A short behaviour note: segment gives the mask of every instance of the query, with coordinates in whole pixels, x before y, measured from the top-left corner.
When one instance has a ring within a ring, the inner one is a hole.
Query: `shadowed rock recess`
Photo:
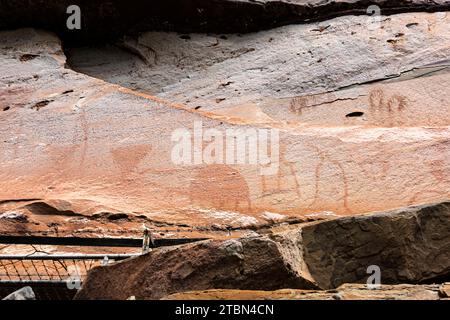
[[[4,1],[0,1],[0,235],[20,235],[96,237],[141,237],[144,223],[156,238],[209,238],[202,242],[160,249],[129,260],[93,269],[76,298],[80,299],[157,299],[226,298],[273,299],[448,299],[450,267],[450,12],[450,0],[345,0],[264,0],[68,1]],[[82,30],[66,29],[66,7],[75,4],[81,6]],[[226,136],[257,133],[258,147],[249,140],[244,149],[236,151]],[[382,289],[368,290],[365,286],[370,265],[381,269]],[[26,248],[0,247],[0,253],[30,253]],[[378,5],[382,15],[368,16],[369,5]],[[58,253],[61,248],[47,249]]]
[[[450,2],[446,0],[324,0],[264,0],[260,1],[246,0],[159,0],[155,1],[139,0],[126,1],[122,0],[109,1],[97,0],[53,0],[47,1],[5,0],[0,3],[0,29],[27,27],[36,27],[52,30],[64,38],[79,41],[98,41],[112,39],[121,35],[150,30],[158,30],[188,32],[218,32],[222,33],[249,32],[266,29],[288,24],[322,20],[338,16],[353,14],[367,14],[367,8],[371,5],[378,5],[383,8],[383,15],[411,11],[444,11],[450,9]],[[67,9],[71,5],[79,5],[83,13],[82,31],[78,32],[71,32],[66,29]]]

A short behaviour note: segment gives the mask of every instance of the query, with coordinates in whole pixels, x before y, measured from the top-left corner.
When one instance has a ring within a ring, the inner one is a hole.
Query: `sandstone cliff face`
[[[379,23],[366,16],[348,16],[313,24],[293,25],[257,33],[238,35],[181,34],[162,32],[147,32],[138,37],[127,37],[116,46],[103,46],[68,49],[69,65],[76,70],[128,88],[159,96],[184,105],[191,109],[199,108],[221,114],[248,124],[275,124],[299,128],[306,125],[346,127],[353,126],[400,127],[444,126],[448,124],[448,101],[439,95],[447,84],[449,21],[446,13],[425,14],[419,13],[382,17]],[[353,112],[363,112],[361,117],[345,117]],[[423,75],[441,76],[432,81]],[[429,92],[437,92],[432,98]]]
[[[126,1],[5,1],[0,4],[0,234],[12,235],[141,236],[143,223],[158,237],[208,237],[207,242],[157,250],[138,258],[93,270],[77,298],[148,299],[171,298],[226,298],[239,294],[253,298],[304,298],[349,299],[362,297],[439,299],[448,297],[448,285],[411,287],[405,285],[448,281],[449,272],[450,124],[450,17],[448,0],[373,0],[299,0],[135,1],[133,7]],[[399,285],[372,292],[352,283],[365,283],[369,266],[380,267],[384,284]],[[66,29],[67,5],[78,4],[82,10],[82,30]],[[229,133],[254,135],[259,143],[238,149],[226,139]],[[381,15],[367,16],[369,4],[379,6]],[[0,252],[30,252],[26,249],[1,247]]]
[[[450,240],[447,235],[450,229],[450,203],[443,203],[370,215],[343,218],[325,222],[313,223],[304,227],[267,236],[252,237],[222,242],[210,241],[167,249],[158,249],[146,255],[109,266],[96,268],[91,272],[78,295],[77,299],[125,299],[131,295],[139,299],[157,299],[175,292],[212,289],[271,290],[288,288],[311,289],[317,288],[326,289],[336,288],[346,283],[366,283],[371,273],[370,266],[376,266],[380,273],[382,284],[418,283],[448,278],[450,274]],[[398,298],[419,298],[421,294],[430,298],[437,298],[438,290],[431,292],[419,287],[411,291],[399,289]],[[356,299],[361,293],[337,289],[337,298]],[[374,291],[373,298],[383,298],[383,294],[394,294],[395,287],[387,287],[387,291]],[[314,298],[314,293],[295,292],[291,298]],[[317,297],[329,298],[334,296],[325,292],[317,292]],[[268,297],[277,297],[279,293],[267,294]],[[215,297],[201,294],[197,298]],[[278,298],[288,297],[284,291]],[[255,298],[265,298],[260,294],[255,294]],[[189,293],[178,297],[189,297]],[[370,292],[365,296],[370,299]],[[360,286],[361,291],[367,290]]]
[[[312,34],[311,39],[318,37],[317,26],[291,26],[264,33],[245,36],[242,43],[222,41],[216,46],[225,52],[221,56],[216,49],[204,49],[211,38],[199,36],[199,41],[180,39],[169,33],[174,49],[186,41],[186,56],[194,57],[197,51],[206,61],[197,64],[190,58],[185,66],[181,54],[169,77],[165,75],[177,55],[163,45],[156,64],[132,63],[130,69],[141,77],[119,75],[111,68],[114,55],[104,56],[105,64],[96,68],[83,65],[83,52],[72,50],[70,62],[78,69],[120,85],[114,85],[68,69],[58,38],[43,31],[25,30],[2,33],[1,78],[1,149],[0,156],[3,212],[17,211],[25,215],[30,214],[20,199],[58,199],[74,204],[87,219],[94,214],[124,213],[152,221],[174,224],[191,228],[253,228],[277,221],[355,214],[447,199],[449,195],[449,106],[447,94],[448,20],[447,13],[426,14],[422,13],[393,16],[381,24],[385,27],[380,40],[358,41],[345,42],[350,25],[369,23],[366,18],[338,18],[322,24],[331,26],[326,38],[312,42],[310,53],[300,34]],[[274,153],[274,174],[261,175],[261,165],[211,163],[179,165],[172,160],[174,144],[171,137],[179,128],[192,132],[196,124],[223,132],[240,129],[279,130],[279,154]],[[128,40],[149,62],[152,54],[139,51],[148,44],[157,44],[162,35],[150,33],[135,41]],[[326,40],[339,56],[327,56],[321,48]],[[350,86],[392,77],[396,80],[356,86]],[[337,64],[358,54],[360,58]],[[407,24],[418,24],[413,32]],[[137,78],[138,88],[129,81]],[[264,48],[273,42],[273,51]]]

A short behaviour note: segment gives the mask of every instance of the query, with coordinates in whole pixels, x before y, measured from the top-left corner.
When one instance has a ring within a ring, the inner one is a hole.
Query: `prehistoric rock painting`
[[[381,89],[375,89],[370,92],[369,99],[369,112],[370,110],[369,118],[373,124],[381,126],[391,127],[396,126],[402,126],[404,122],[404,115],[401,113],[408,108],[408,101],[407,97],[398,94],[394,94],[389,96]]]
[[[136,169],[141,161],[144,160],[151,150],[152,149],[150,145],[135,145],[133,146],[129,146],[119,147],[112,150],[111,151],[114,163],[122,174],[122,176],[133,173]]]
[[[228,165],[206,165],[193,170],[193,178],[189,187],[189,197],[192,206],[197,206],[210,208],[219,210],[242,211],[246,212],[251,211],[251,203],[249,189],[246,181],[239,171]]]

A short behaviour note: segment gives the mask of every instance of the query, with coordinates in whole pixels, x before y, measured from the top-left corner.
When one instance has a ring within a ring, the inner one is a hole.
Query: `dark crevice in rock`
[[[30,1],[21,0],[17,1],[8,0],[0,2],[0,29],[12,29],[26,27],[42,28],[54,31],[65,41],[81,43],[107,41],[129,34],[133,34],[148,30],[175,31],[183,33],[195,32],[244,33],[267,29],[289,24],[319,21],[339,16],[367,14],[368,6],[377,5],[381,8],[381,14],[387,15],[405,12],[423,12],[446,11],[450,9],[450,1],[400,0],[391,1],[381,0],[312,1],[262,1],[256,2],[244,0],[172,0],[156,1],[136,0],[132,2],[123,0],[111,1],[89,0]],[[81,9],[81,30],[70,30],[65,26],[69,15],[65,12],[70,5],[78,5]]]
[[[0,205],[11,203],[25,202],[38,201],[43,200],[39,198],[22,198],[20,199],[14,199],[0,200]]]
[[[364,112],[353,112],[346,115],[347,118],[358,117],[362,117],[364,114]]]
[[[424,280],[419,282],[418,284],[433,284],[446,283],[450,282],[450,270],[449,273],[444,275],[439,276]]]
[[[33,109],[37,111],[38,111],[42,108],[48,105],[51,101],[47,100],[42,100],[44,101],[41,101],[35,104],[32,108]]]
[[[414,69],[404,71],[398,74],[390,75],[385,77],[366,81],[367,82],[360,82],[345,86],[340,87],[335,90],[328,91],[327,93],[350,89],[360,86],[375,84],[398,82],[407,80],[411,79],[415,79],[449,72],[449,68],[448,61],[438,62],[432,66],[425,66],[418,68],[412,68]]]
[[[38,201],[40,202],[36,202],[29,204],[28,204],[23,207],[36,215],[45,215],[66,216],[84,216],[80,214],[69,209],[65,210],[61,208],[64,208],[61,206],[57,208],[42,201]]]

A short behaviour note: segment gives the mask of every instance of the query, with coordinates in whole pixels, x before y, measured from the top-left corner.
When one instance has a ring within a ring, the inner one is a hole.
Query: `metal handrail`
[[[10,236],[0,235],[0,244],[12,244],[19,245],[17,244],[30,245],[51,245],[74,246],[108,247],[119,247],[142,248],[143,244],[143,238],[93,238],[71,237],[59,237],[37,236]],[[183,244],[205,240],[208,238],[170,238],[168,239],[152,239],[150,246],[152,248],[164,246],[170,246]]]
[[[62,254],[55,255],[51,254],[45,255],[41,254],[37,255],[34,254],[30,255],[0,255],[0,260],[100,260],[106,257],[111,260],[122,260],[130,258],[139,256],[141,254],[76,254],[78,255],[66,254],[68,255]]]

